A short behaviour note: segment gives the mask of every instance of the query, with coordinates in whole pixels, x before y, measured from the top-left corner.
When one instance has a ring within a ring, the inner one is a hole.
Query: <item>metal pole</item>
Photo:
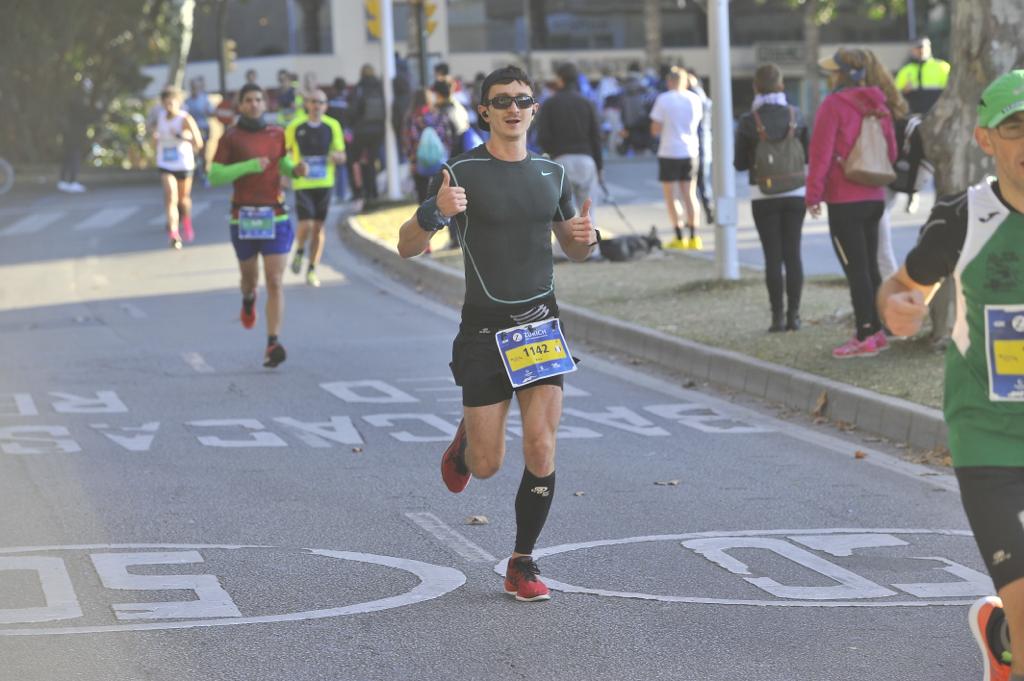
[[[713,112],[713,184],[716,203],[715,254],[717,275],[721,279],[739,279],[738,253],[736,235],[737,212],[733,164],[734,148],[733,134],[730,50],[728,0],[708,0],[709,33],[713,62],[712,76]]]
[[[385,147],[387,190],[388,199],[397,200],[401,198],[401,193],[399,175],[399,161],[397,145],[391,120],[393,93],[393,82],[396,72],[396,67],[394,57],[394,34],[392,6],[392,0],[381,0],[380,5],[382,65],[382,85],[386,112]],[[376,177],[369,180],[375,182]]]
[[[908,19],[908,37],[911,42],[917,39],[917,32],[916,17],[915,0],[906,0],[906,8]]]
[[[531,0],[523,0],[524,31],[525,41],[525,67],[524,69],[531,78],[534,77],[531,70],[532,52],[532,27],[531,4]]]
[[[415,4],[415,18],[417,37],[418,67],[418,71],[420,87],[424,88],[428,87],[427,76],[427,42],[425,30],[425,8],[423,0],[418,0]]]

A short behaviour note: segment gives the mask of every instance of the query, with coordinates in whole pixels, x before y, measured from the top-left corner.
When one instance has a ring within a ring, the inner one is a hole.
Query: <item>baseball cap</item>
[[[988,85],[983,92],[977,108],[978,116],[978,126],[985,128],[994,128],[1011,115],[1017,112],[1024,111],[1024,69],[1012,71],[1001,76]]]

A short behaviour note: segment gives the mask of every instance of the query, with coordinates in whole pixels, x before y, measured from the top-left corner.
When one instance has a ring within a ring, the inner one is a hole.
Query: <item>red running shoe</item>
[[[471,475],[466,467],[464,457],[466,442],[466,430],[463,418],[459,424],[452,442],[444,452],[441,462],[441,478],[451,493],[458,493],[464,490],[471,479]]]
[[[188,217],[181,220],[182,236],[184,241],[190,243],[194,240],[194,232],[191,219],[192,218]]]
[[[247,304],[244,297],[240,314],[240,320],[243,327],[247,329],[253,328],[257,320],[256,305],[256,294],[255,291],[251,302]]]
[[[1001,598],[992,596],[982,598],[974,603],[969,612],[969,623],[972,634],[981,651],[984,663],[984,681],[1009,681],[1011,677],[1010,652],[1005,649],[1000,631],[1005,618]],[[993,644],[999,645],[1000,650],[995,650]]]
[[[527,602],[550,600],[550,590],[539,578],[540,570],[531,556],[521,556],[516,558],[510,558],[507,565],[504,589],[507,594],[514,595],[517,600]]]

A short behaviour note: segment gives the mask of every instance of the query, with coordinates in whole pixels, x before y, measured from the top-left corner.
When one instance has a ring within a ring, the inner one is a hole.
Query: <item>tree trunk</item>
[[[218,63],[219,89],[221,95],[227,97],[226,72],[226,58],[224,45],[226,29],[228,0],[217,0],[216,15],[216,32]]]
[[[806,63],[805,84],[806,88],[805,93],[804,113],[806,121],[813,121],[820,102],[820,82],[818,60],[818,56],[820,44],[820,29],[817,16],[819,0],[805,0],[803,7],[804,42]]]
[[[184,79],[184,72],[192,42],[194,22],[195,0],[177,0],[175,4],[175,14],[171,53],[170,57],[167,84],[182,88]]]
[[[646,67],[657,69],[660,65],[662,45],[660,0],[644,0],[645,62]]]
[[[981,180],[992,168],[990,161],[977,146],[972,137],[977,118],[976,105],[984,88],[997,76],[1024,65],[1024,47],[1019,38],[1024,25],[1024,17],[1019,0],[954,0],[951,33],[951,75],[947,88],[926,118],[923,125],[925,155],[935,166],[936,191],[939,195],[956,193]]]

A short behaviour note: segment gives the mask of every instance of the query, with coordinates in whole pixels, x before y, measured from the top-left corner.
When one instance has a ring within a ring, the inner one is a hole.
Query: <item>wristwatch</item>
[[[592,247],[596,245],[599,245],[602,240],[601,235],[599,229],[595,228],[594,227],[595,241],[588,244],[588,247]]]

